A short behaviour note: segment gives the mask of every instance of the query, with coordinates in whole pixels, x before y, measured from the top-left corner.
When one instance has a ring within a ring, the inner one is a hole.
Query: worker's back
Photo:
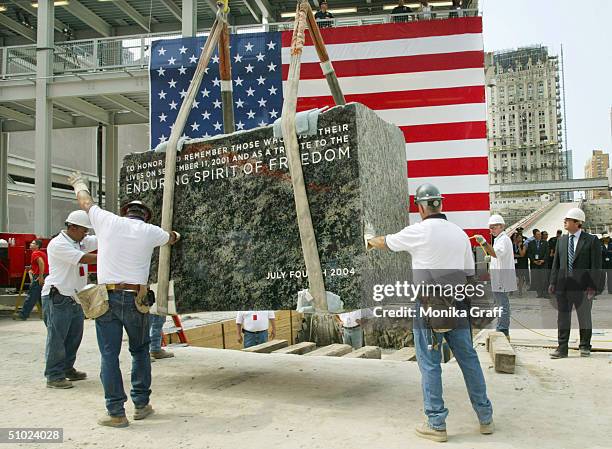
[[[149,224],[137,219],[121,217],[102,209],[97,206],[93,206],[88,213],[98,239],[98,254],[97,269],[98,283],[103,284],[125,283],[145,285],[148,281],[151,259],[154,248],[167,243],[170,235],[157,226]]]

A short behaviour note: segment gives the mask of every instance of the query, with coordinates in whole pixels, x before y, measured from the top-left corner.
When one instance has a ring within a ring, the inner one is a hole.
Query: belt
[[[131,291],[138,292],[140,289],[140,285],[136,284],[118,283],[116,284],[108,284],[106,285],[106,289],[110,291],[115,290]]]
[[[250,331],[243,328],[242,331],[246,333],[253,334],[259,334],[265,332],[267,332],[267,330],[255,331]]]
[[[349,327],[343,326],[344,329],[355,329],[360,327],[360,325],[355,325],[357,326]]]

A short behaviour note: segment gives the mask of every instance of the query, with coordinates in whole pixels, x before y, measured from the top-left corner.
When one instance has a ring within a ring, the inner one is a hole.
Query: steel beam
[[[54,108],[53,115],[54,119],[65,123],[72,124],[74,123],[74,117],[69,114]],[[27,100],[29,101],[17,102],[13,102],[14,104],[26,109],[31,110],[35,115],[36,107],[35,101]]]
[[[8,225],[8,133],[3,131],[3,122],[0,120],[0,232],[9,232]]]
[[[122,72],[118,72],[87,76],[84,80],[74,77],[66,78],[62,81],[57,81],[52,84],[50,88],[51,98],[92,96],[141,92],[148,92],[148,69],[141,69],[143,70],[133,71],[128,73]]]
[[[146,119],[150,118],[149,117],[149,110],[138,103],[124,96],[119,94],[114,95],[106,95],[102,97],[107,100],[123,108],[127,109],[140,116]]]
[[[39,2],[37,20],[37,57],[36,86],[35,149],[35,182],[34,213],[34,228],[37,235],[47,237],[52,234],[51,223],[51,205],[52,169],[51,164],[52,152],[53,103],[48,94],[48,84],[53,72],[54,22],[54,6],[53,1]]]
[[[70,0],[69,5],[64,6],[65,10],[95,30],[103,36],[108,37],[112,35],[112,26],[105,21],[89,9],[76,0]],[[40,3],[39,8],[40,10]]]
[[[261,17],[256,11],[255,5],[251,5],[251,0],[243,0],[243,2],[246,7],[255,20],[256,22],[261,23]]]
[[[114,121],[115,114],[110,114],[109,123],[106,127],[105,140],[105,209],[116,214],[118,207],[118,192],[119,188],[118,181],[119,172],[118,139],[118,128]]]
[[[18,7],[32,15],[37,17],[38,15],[37,8],[32,7],[30,1],[16,0],[8,0],[13,4]],[[70,28],[65,24],[58,19],[54,19],[54,25],[56,30],[63,33],[64,30]]]
[[[195,37],[197,32],[197,0],[183,0],[182,5],[182,37]]]
[[[275,20],[276,18],[274,14],[274,11],[268,0],[254,0],[258,7],[262,13],[262,16],[270,20],[270,19]]]
[[[150,33],[149,21],[133,7],[125,0],[114,0],[113,4],[126,14],[141,27],[146,31]]]
[[[89,127],[95,127],[99,122],[86,117],[74,117],[74,122],[71,124],[59,121],[54,121],[54,129],[78,128]],[[123,125],[138,124],[148,124],[148,119],[133,113],[125,113],[121,114],[116,114],[115,121],[115,125],[119,126]],[[33,126],[14,121],[4,123],[4,132],[16,132],[31,131],[35,129]]]
[[[169,10],[169,11],[177,20],[181,21],[182,19],[182,13],[180,8],[175,4],[174,0],[159,0],[160,3]]]
[[[66,109],[72,110],[74,112],[103,124],[109,124],[109,114],[103,109],[79,98],[62,98],[56,100],[56,103]]]
[[[566,192],[573,191],[596,190],[605,189],[612,190],[612,181],[606,177],[596,178],[574,179],[550,181],[530,182],[516,183],[496,184],[490,185],[490,193],[496,193],[525,192],[525,191],[544,192]]]
[[[36,42],[36,32],[30,28],[29,28],[14,20],[4,14],[0,14],[0,25],[20,35],[33,42]]]
[[[16,111],[0,105],[0,118],[16,121],[26,125],[34,127],[35,121],[33,117],[18,111]]]

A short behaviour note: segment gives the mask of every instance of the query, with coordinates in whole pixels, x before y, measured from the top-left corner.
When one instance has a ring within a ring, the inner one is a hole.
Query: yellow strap
[[[219,3],[222,3],[223,5],[223,13],[225,14],[229,13],[229,0],[219,0],[218,4]]]

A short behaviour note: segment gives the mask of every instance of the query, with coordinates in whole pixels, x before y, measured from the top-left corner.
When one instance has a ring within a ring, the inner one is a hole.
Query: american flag
[[[405,134],[409,189],[412,194],[421,183],[429,182],[439,187],[445,197],[444,210],[449,219],[470,234],[478,233],[488,235],[487,223],[489,212],[488,154],[486,138],[486,113],[482,21],[480,17],[322,29],[322,34],[347,101],[362,103],[375,111],[384,119],[399,126]],[[248,129],[273,122],[280,114],[282,103],[282,86],[287,77],[290,54],[291,31],[232,35],[231,46],[236,129]],[[151,134],[153,147],[168,137],[182,99],[180,91],[186,91],[203,44],[203,38],[155,41],[152,49],[151,68]],[[201,94],[185,128],[185,135],[193,138],[222,133],[218,61],[212,60],[201,88],[208,95]],[[320,67],[312,41],[308,37],[302,58],[298,111],[334,104]],[[421,220],[411,195],[411,223]],[[177,81],[176,87],[169,87],[171,79]],[[167,54],[159,54],[162,47]],[[167,70],[160,75],[159,68]]]

